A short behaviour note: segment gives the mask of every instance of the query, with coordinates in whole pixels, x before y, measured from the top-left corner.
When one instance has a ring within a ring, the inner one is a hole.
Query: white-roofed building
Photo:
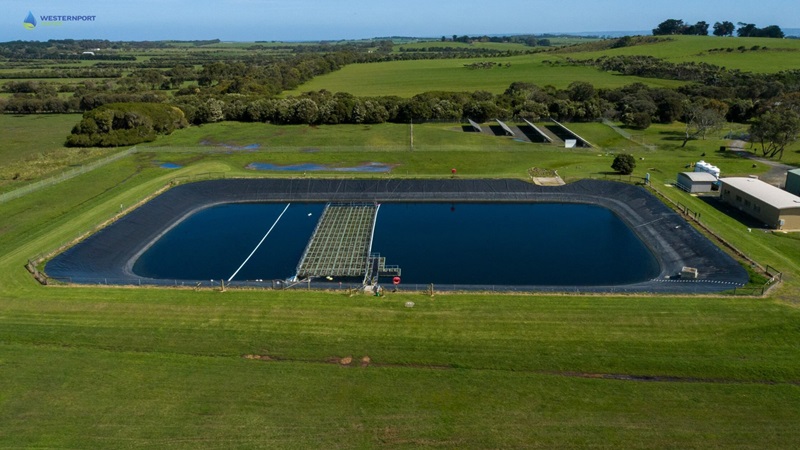
[[[717,177],[710,173],[706,172],[680,172],[677,177],[677,186],[682,189],[690,193],[705,192],[711,192],[713,184],[717,182]]]
[[[800,197],[764,182],[755,178],[730,177],[720,179],[720,199],[724,202],[733,206],[745,213],[760,220],[767,226],[778,229],[791,230],[800,230]]]

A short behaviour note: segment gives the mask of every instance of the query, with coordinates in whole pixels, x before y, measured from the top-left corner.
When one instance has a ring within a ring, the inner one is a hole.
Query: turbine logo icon
[[[37,22],[35,18],[32,13],[32,12],[29,11],[29,13],[23,22],[23,25],[26,29],[31,30],[35,28],[37,24]]]

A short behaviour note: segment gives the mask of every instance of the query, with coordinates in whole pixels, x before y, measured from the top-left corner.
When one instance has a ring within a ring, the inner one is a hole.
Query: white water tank
[[[720,175],[720,170],[718,167],[701,160],[695,164],[694,171],[697,172],[705,172],[709,173],[713,175],[718,179]]]

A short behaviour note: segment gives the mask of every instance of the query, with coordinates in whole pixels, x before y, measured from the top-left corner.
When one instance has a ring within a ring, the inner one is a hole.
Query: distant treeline
[[[45,41],[12,41],[0,43],[0,57],[12,59],[30,59],[53,58],[60,53],[80,53],[96,49],[119,50],[117,51],[130,50],[157,49],[184,47],[188,44],[194,46],[201,46],[219,43],[219,39],[199,41],[115,41],[92,39],[77,40],[73,39],[52,40]]]
[[[452,35],[451,39],[443,35],[439,41],[444,42],[450,41],[455,42],[467,43],[469,44],[477,42],[508,43],[518,43],[533,47],[538,46],[550,46],[551,42],[549,38],[533,35],[494,36],[483,35],[483,36]]]
[[[716,36],[732,36],[736,32],[737,36],[744,37],[784,38],[785,36],[782,30],[776,25],[772,25],[762,28],[757,27],[756,24],[740,22],[738,24],[738,29],[731,21],[716,22],[713,26],[713,34]],[[700,21],[692,25],[684,23],[681,19],[668,19],[658,25],[652,32],[653,35],[708,35],[709,29],[709,24],[704,21]]]
[[[168,67],[126,67],[130,62],[68,70],[71,75],[81,75],[82,81],[54,83],[32,79],[2,83],[0,90],[12,95],[0,98],[0,111],[11,113],[44,113],[89,112],[110,104],[156,104],[179,108],[186,123],[201,124],[226,120],[283,124],[351,124],[440,120],[537,119],[550,117],[568,121],[588,121],[603,118],[615,119],[634,127],[645,128],[654,122],[692,121],[695,116],[743,123],[762,116],[776,105],[800,105],[800,69],[773,74],[752,74],[701,63],[672,63],[650,56],[618,56],[584,60],[567,59],[564,64],[583,64],[628,75],[681,80],[691,83],[678,89],[652,88],[639,83],[616,89],[601,89],[585,82],[576,82],[564,89],[519,82],[511,84],[505,92],[497,95],[485,91],[465,92],[425,92],[409,99],[392,96],[356,97],[348,93],[312,92],[289,98],[277,98],[279,93],[293,89],[314,78],[352,64],[408,59],[456,57],[459,53],[433,52],[411,52],[389,53],[387,41],[380,43],[378,51],[343,50],[325,53],[306,52],[279,56],[266,52],[238,53],[240,59],[210,61],[201,65],[178,63]],[[105,139],[101,136],[108,127],[99,127],[95,137],[90,139],[92,124],[83,124],[69,145],[126,145],[136,137],[153,138],[153,132],[129,128]],[[646,44],[662,37],[616,39],[574,47],[576,51],[591,46],[610,48]],[[139,123],[136,114],[150,115],[154,110],[133,108],[122,112],[124,123]],[[61,70],[49,69],[38,73],[57,74]],[[495,67],[484,62],[478,66]]]
[[[357,99],[347,94],[315,93],[291,99],[276,99],[277,93],[294,88],[317,76],[336,70],[348,64],[372,61],[380,55],[346,52],[327,54],[303,54],[260,64],[216,61],[196,68],[179,64],[167,70],[139,69],[118,78],[59,85],[39,81],[9,82],[2,85],[2,90],[14,95],[0,99],[0,110],[11,113],[47,113],[87,111],[108,103],[133,102],[168,102],[183,108],[189,122],[197,124],[223,120],[266,121],[277,123],[373,123],[387,121],[459,120],[463,118],[516,117],[533,118],[551,116],[564,120],[592,120],[602,117],[631,117],[636,114],[640,125],[648,123],[644,116],[655,122],[679,120],[678,105],[664,106],[665,99],[673,99],[674,103],[697,97],[724,103],[724,116],[733,121],[747,121],[757,113],[761,105],[785,94],[800,91],[800,69],[772,74],[752,74],[701,63],[672,63],[650,56],[626,56],[604,57],[593,60],[568,60],[566,64],[584,64],[629,75],[682,80],[695,83],[676,90],[670,89],[656,90],[635,85],[636,101],[627,104],[619,99],[634,100],[627,94],[619,95],[619,90],[596,89],[587,83],[575,84],[566,90],[530,86],[526,88],[527,102],[509,100],[510,92],[499,97],[485,92],[467,93],[429,93],[409,99],[390,97]],[[515,83],[510,90],[515,91],[524,84]],[[73,92],[72,97],[64,97],[63,92]]]

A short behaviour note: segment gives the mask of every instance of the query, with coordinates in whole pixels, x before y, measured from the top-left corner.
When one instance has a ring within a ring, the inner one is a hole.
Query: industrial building
[[[711,192],[714,184],[718,181],[716,177],[710,173],[706,172],[680,172],[677,177],[677,186],[682,189],[690,193],[702,193]]]
[[[792,194],[800,196],[800,169],[788,170],[785,185],[785,189]]]
[[[730,177],[720,179],[720,200],[761,221],[768,227],[786,230],[800,230],[800,197],[785,191],[755,178]]]

